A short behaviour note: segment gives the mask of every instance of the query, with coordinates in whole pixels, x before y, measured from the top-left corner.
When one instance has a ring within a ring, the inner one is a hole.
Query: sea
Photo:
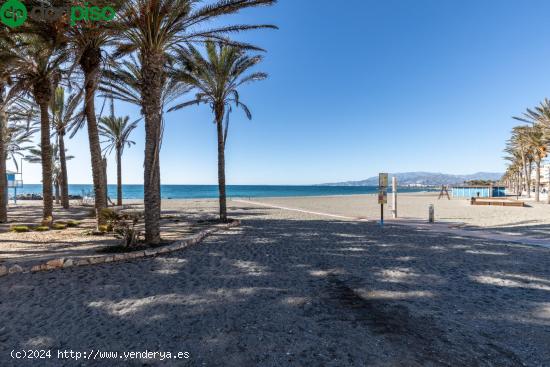
[[[378,192],[378,187],[372,186],[363,186],[359,187],[345,186],[319,186],[269,185],[227,185],[227,197],[253,198],[251,197],[281,197],[314,196],[350,195],[361,194],[373,194]],[[218,185],[161,185],[161,195],[163,199],[187,199],[218,198]],[[143,185],[123,185],[123,199],[143,199]],[[93,191],[93,186],[84,184],[74,184],[69,186],[69,195],[85,195]],[[26,184],[21,188],[17,188],[17,194],[42,194],[42,184]],[[429,189],[423,188],[414,188],[404,187],[397,190],[400,192],[414,192],[429,191]],[[116,198],[116,185],[108,185],[109,196],[113,199]],[[14,192],[11,188],[9,194],[11,198]],[[391,188],[387,191],[391,193]]]

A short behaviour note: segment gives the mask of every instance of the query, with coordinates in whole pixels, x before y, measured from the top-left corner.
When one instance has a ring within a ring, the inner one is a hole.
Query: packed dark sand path
[[[201,244],[180,252],[147,260],[0,278],[0,366],[378,366],[550,366],[550,249],[443,235],[398,226],[381,229],[375,224],[340,220],[274,209],[243,206],[232,210],[234,216],[244,220],[241,227],[210,237]],[[58,360],[56,350],[129,352],[138,351],[189,352],[189,360]],[[9,355],[12,350],[50,349],[53,358],[38,360],[13,360]]]

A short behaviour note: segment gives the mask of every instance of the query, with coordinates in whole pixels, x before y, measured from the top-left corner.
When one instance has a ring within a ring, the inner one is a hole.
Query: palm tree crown
[[[138,121],[129,122],[130,116],[120,117],[108,116],[110,117],[102,117],[100,120],[99,132],[101,136],[107,139],[104,143],[108,144],[104,147],[104,151],[108,154],[114,149],[119,150],[122,155],[125,146],[129,147],[135,144],[135,142],[129,139],[131,132],[137,127]]]
[[[179,49],[180,68],[174,71],[174,78],[199,90],[193,100],[179,104],[169,110],[174,111],[195,104],[208,104],[219,117],[226,117],[226,126],[224,130],[224,144],[227,137],[227,128],[228,116],[234,106],[243,109],[248,119],[253,118],[249,109],[240,99],[238,89],[245,84],[266,79],[268,75],[262,72],[255,72],[247,75],[243,75],[263,60],[262,56],[258,55],[250,56],[240,47],[209,41],[206,44],[207,57],[205,58],[195,47],[191,46],[187,49]]]

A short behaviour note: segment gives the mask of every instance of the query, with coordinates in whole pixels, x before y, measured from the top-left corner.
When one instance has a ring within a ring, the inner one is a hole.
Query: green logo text
[[[113,19],[116,15],[115,10],[109,6],[102,7],[94,6],[86,2],[81,6],[66,6],[62,7],[36,6],[28,11],[24,4],[17,0],[9,0],[0,7],[0,20],[9,27],[14,28],[22,25],[28,17],[29,18],[38,21],[54,22],[65,16],[69,19],[71,26],[75,26],[80,21],[90,22],[109,21]]]
[[[14,28],[19,26],[23,24],[27,18],[27,10],[24,4],[17,0],[10,0],[4,3],[0,9],[0,19],[3,23],[9,27]]]

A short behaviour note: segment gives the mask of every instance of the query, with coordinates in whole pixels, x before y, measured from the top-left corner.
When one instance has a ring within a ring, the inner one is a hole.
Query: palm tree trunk
[[[4,86],[0,83],[0,223],[7,223],[8,190],[6,172],[6,163],[7,155],[5,142],[6,138],[7,126],[7,117],[4,108],[4,102],[3,98]]]
[[[53,181],[52,172],[52,151],[50,141],[50,124],[48,110],[49,100],[40,100],[39,103],[41,114],[41,150],[42,170],[43,204],[43,219],[50,222],[53,218],[53,208],[52,185]]]
[[[145,239],[147,243],[152,245],[160,243],[160,217],[161,207],[160,184],[160,167],[159,158],[161,133],[162,113],[161,94],[164,81],[164,63],[161,55],[157,54],[148,54],[143,56],[143,62],[142,68],[144,83],[144,88],[141,90],[143,114],[145,118],[145,147],[144,170],[144,203]]]
[[[85,81],[85,113],[87,121],[88,134],[92,168],[97,224],[100,225],[102,221],[100,213],[106,206],[106,189],[103,176],[101,149],[99,138],[97,121],[95,111],[95,95],[99,73],[101,54],[100,50],[95,48],[87,48],[84,52],[81,58],[80,63],[84,73]]]
[[[524,173],[523,177],[525,181],[525,189],[527,192],[527,196],[530,197],[531,197],[531,193],[529,190],[529,182],[527,166],[527,160],[525,159],[525,155],[522,155],[521,158],[523,165],[523,169]]]
[[[532,182],[531,178],[532,174],[532,161],[530,158],[528,161],[528,169],[527,173],[528,177],[527,182],[528,198],[531,198],[531,192]]]
[[[58,135],[58,145],[60,161],[60,167],[61,175],[60,179],[61,191],[61,204],[64,209],[68,209],[69,207],[68,179],[66,159],[66,155],[64,141],[64,132],[60,132]]]
[[[519,175],[519,182],[518,180],[519,188],[519,195],[517,196],[522,196],[523,194],[524,185],[525,183],[524,179],[523,172],[520,172]]]
[[[219,197],[219,203],[220,221],[227,222],[226,190],[225,169],[225,147],[223,125],[223,117],[224,115],[223,108],[217,108],[216,113],[215,111],[216,117],[217,134],[218,146],[218,175]]]
[[[535,201],[538,202],[540,201],[540,182],[541,164],[540,160],[536,160],[535,163],[536,167],[536,171],[535,196]]]
[[[59,179],[55,179],[54,181],[55,199],[55,203],[58,204],[60,203],[60,181]]]
[[[119,148],[118,146],[116,150],[117,166],[117,206],[122,206],[122,164],[121,157],[122,155],[120,146]]]
[[[105,193],[105,199],[106,207],[110,206],[109,205],[108,187],[107,172],[107,158],[103,156],[102,161],[103,183],[103,184],[106,190]]]

